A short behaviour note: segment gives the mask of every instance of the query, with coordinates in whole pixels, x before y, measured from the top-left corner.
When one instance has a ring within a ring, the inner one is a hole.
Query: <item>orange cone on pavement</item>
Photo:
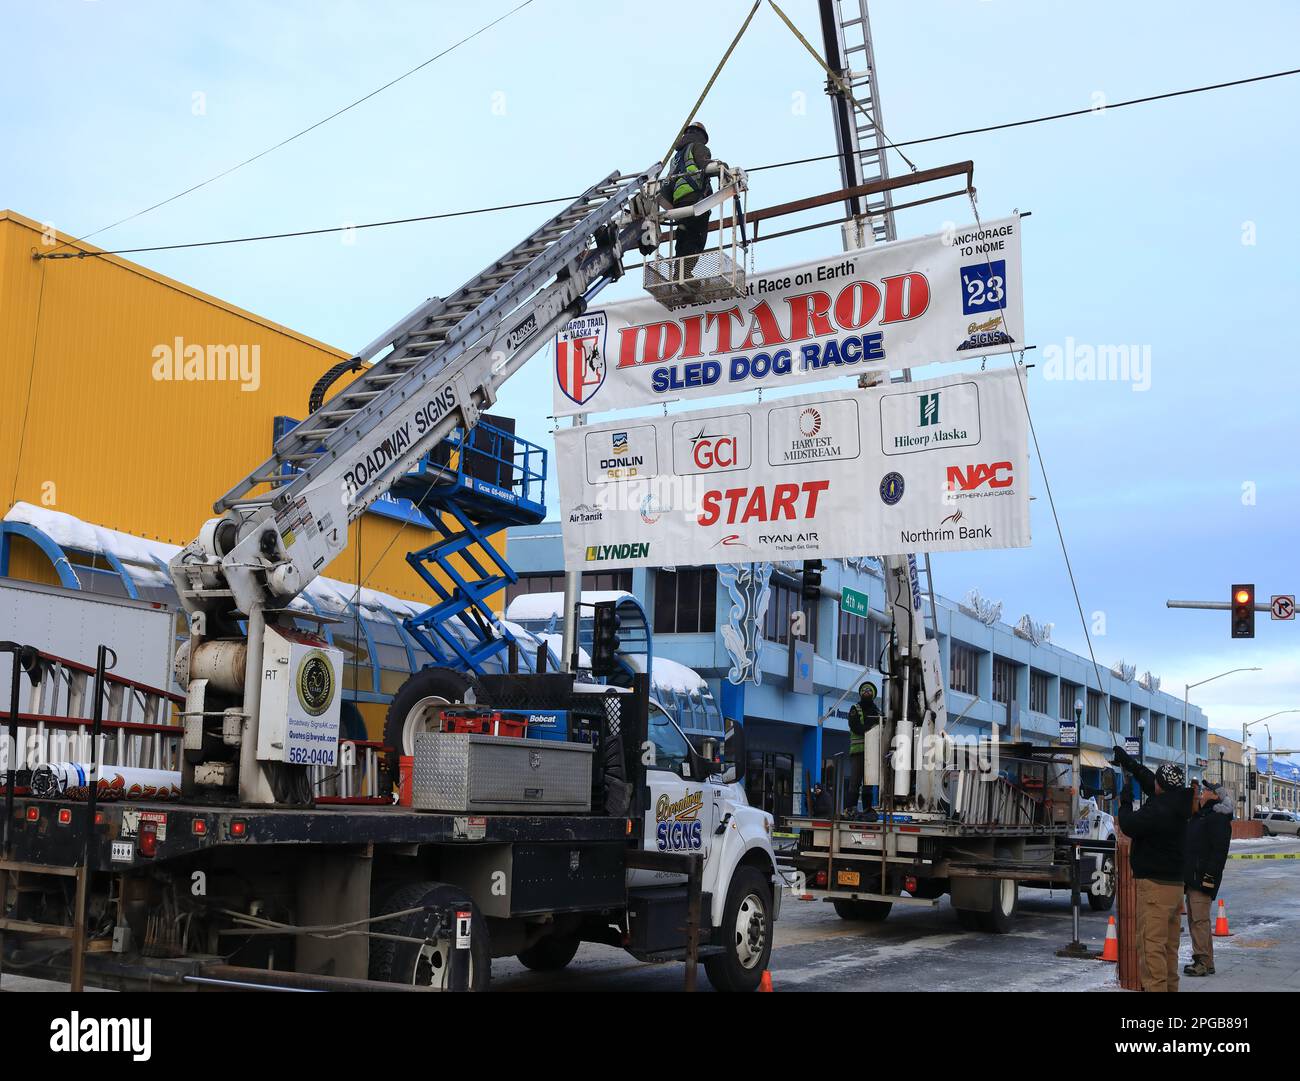
[[[1118,942],[1115,917],[1112,915],[1109,919],[1104,947],[1099,959],[1103,961],[1117,963],[1119,959],[1118,948]]]
[[[1230,931],[1224,901],[1221,897],[1218,901],[1218,912],[1213,933],[1213,937],[1230,937],[1232,933]]]
[[[765,970],[761,977],[759,988],[759,992],[773,992],[773,989],[770,971]]]

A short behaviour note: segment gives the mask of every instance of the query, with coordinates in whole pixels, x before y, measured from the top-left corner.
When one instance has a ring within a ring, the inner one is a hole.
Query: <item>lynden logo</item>
[[[949,466],[947,470],[947,487],[950,492],[971,492],[985,485],[992,489],[1006,489],[1013,486],[1012,463],[1007,461],[990,464],[977,464],[965,466]]]
[[[624,544],[587,546],[585,550],[585,560],[589,562],[618,560],[628,560],[649,558],[650,544],[645,542]]]
[[[56,1053],[105,1053],[130,1054],[135,1062],[145,1062],[151,1059],[151,1034],[152,1022],[150,1018],[134,1018],[82,1017],[78,1011],[72,1011],[68,1017],[56,1017],[50,1023],[49,1051]]]
[[[939,424],[939,392],[925,393],[919,395],[919,427],[925,427]]]

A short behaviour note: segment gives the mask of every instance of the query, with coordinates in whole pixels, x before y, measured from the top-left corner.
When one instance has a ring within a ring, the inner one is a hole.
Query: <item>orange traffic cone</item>
[[[1213,937],[1230,937],[1232,933],[1230,931],[1224,901],[1221,897],[1218,902],[1218,912],[1213,933]]]
[[[761,992],[773,992],[773,989],[770,971],[765,970],[762,974],[758,991]]]
[[[1118,963],[1118,942],[1115,917],[1112,915],[1109,919],[1103,950],[1099,957],[1101,961]]]

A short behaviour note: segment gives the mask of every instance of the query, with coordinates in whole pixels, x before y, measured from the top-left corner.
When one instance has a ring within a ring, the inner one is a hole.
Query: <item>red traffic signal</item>
[[[1232,587],[1231,600],[1231,638],[1253,638],[1255,634],[1255,588],[1253,584],[1236,584]]]

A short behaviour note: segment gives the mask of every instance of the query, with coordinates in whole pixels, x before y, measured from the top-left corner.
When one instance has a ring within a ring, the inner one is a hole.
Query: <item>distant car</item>
[[[1260,816],[1263,822],[1265,835],[1270,836],[1279,834],[1300,835],[1300,815],[1289,811],[1269,811]]]

